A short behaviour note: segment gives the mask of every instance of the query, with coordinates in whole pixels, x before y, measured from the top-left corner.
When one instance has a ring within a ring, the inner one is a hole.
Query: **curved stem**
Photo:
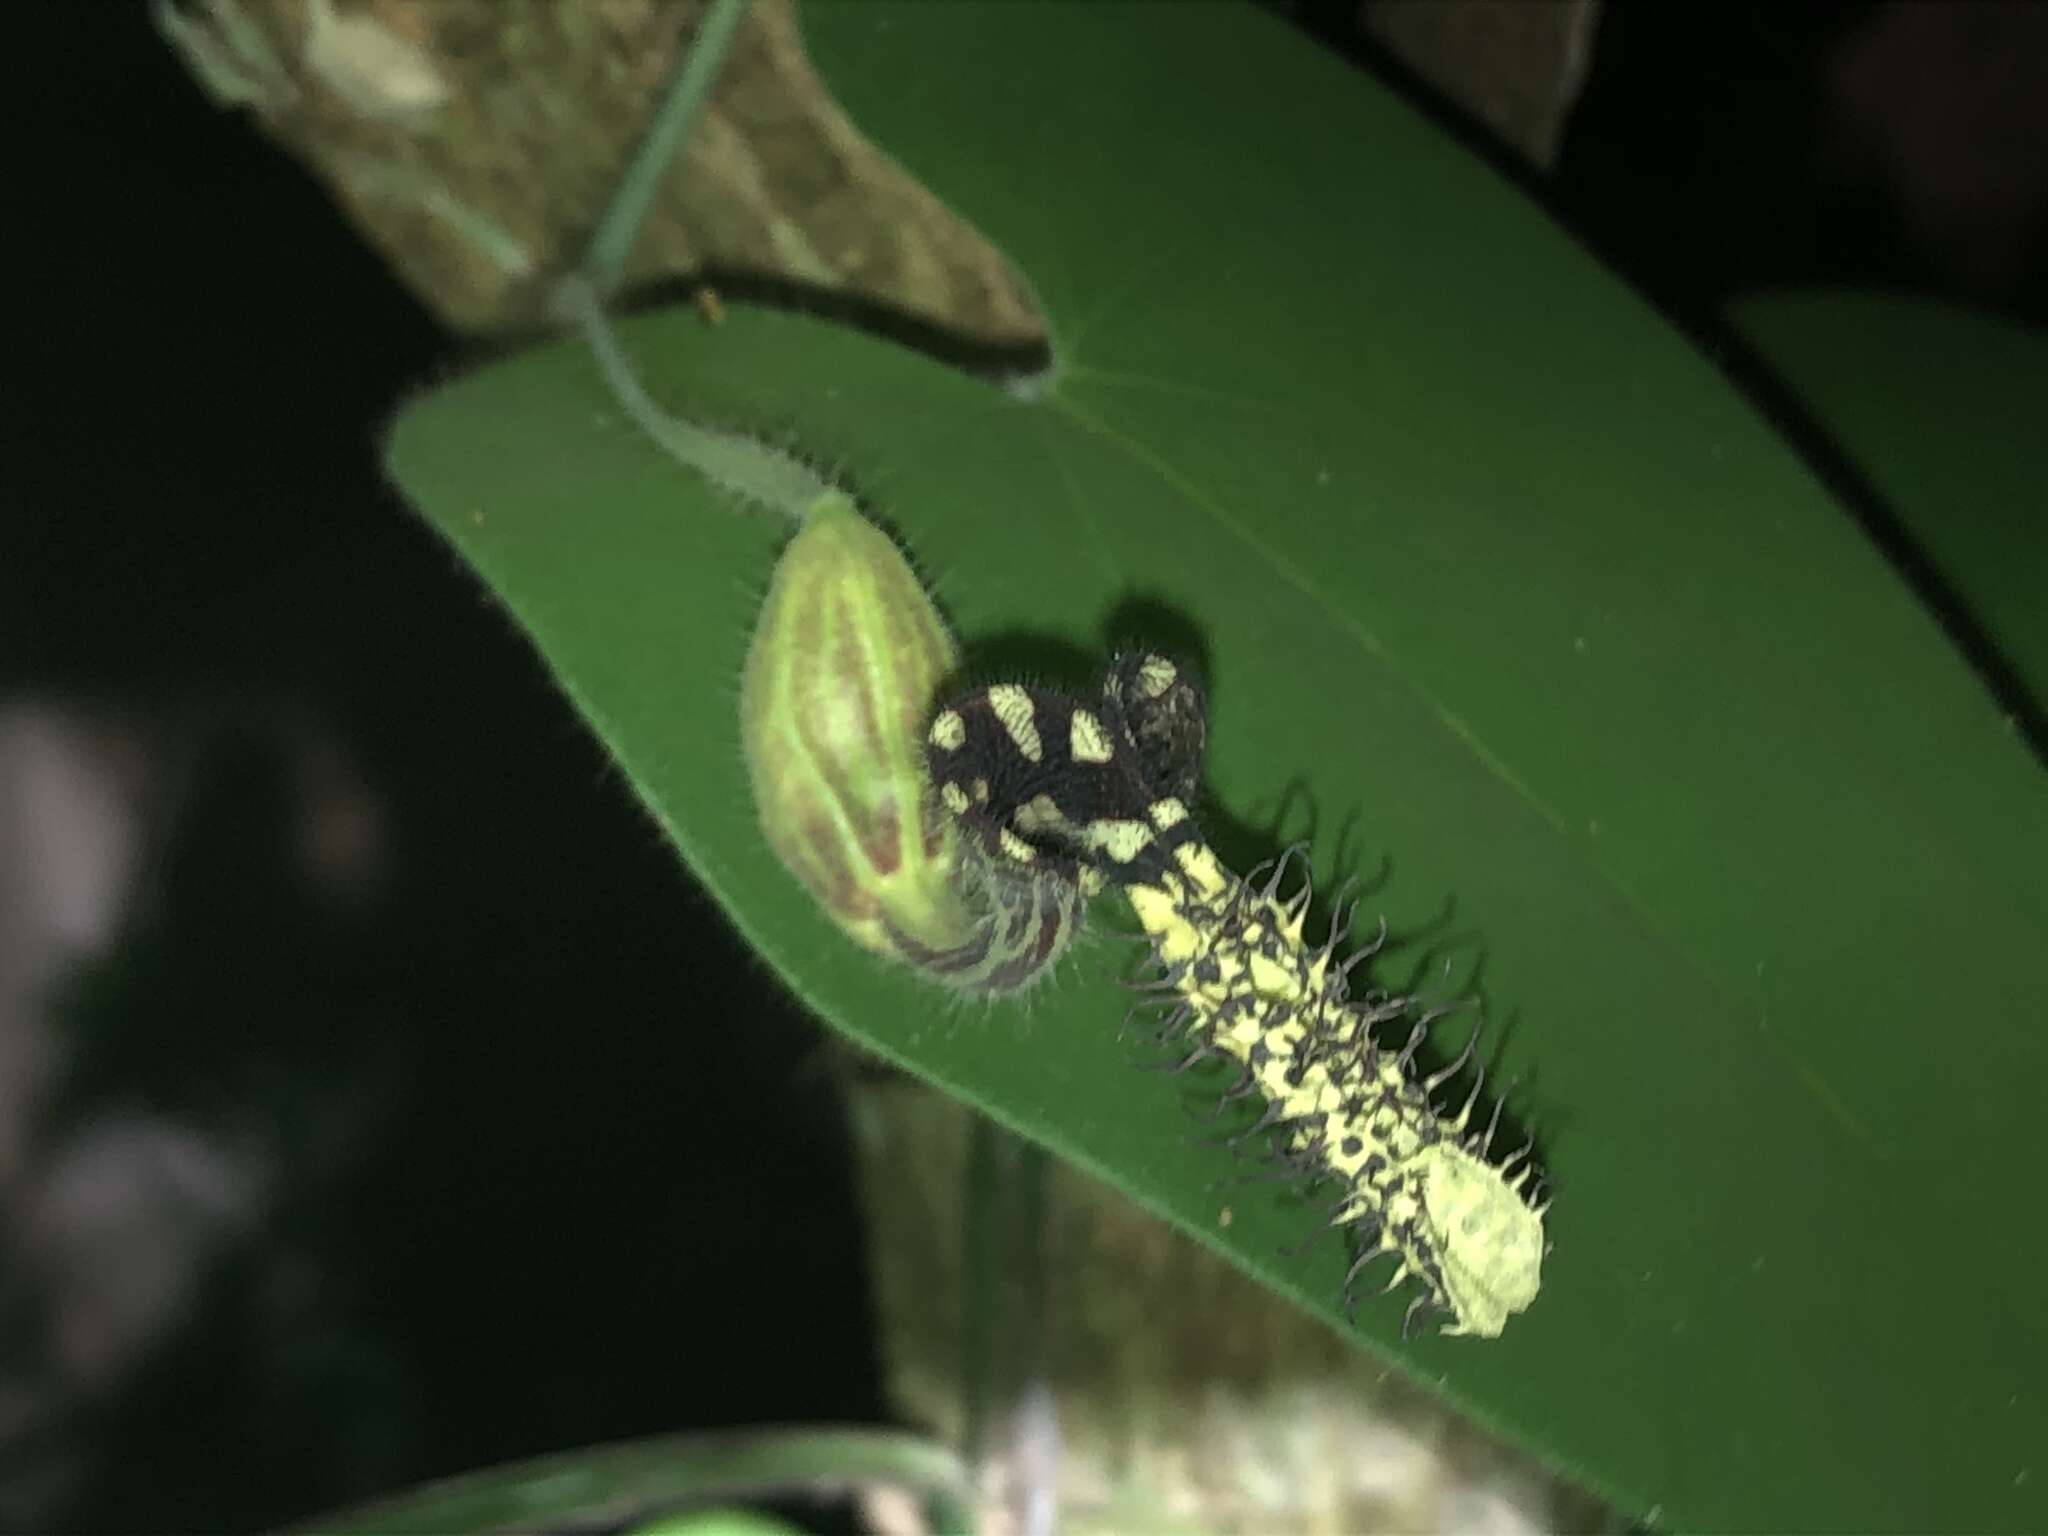
[[[665,93],[648,130],[622,176],[588,246],[579,272],[598,293],[608,293],[617,281],[651,203],[711,89],[745,11],[747,0],[713,0]]]
[[[648,395],[619,346],[592,285],[580,272],[564,279],[557,292],[558,303],[578,329],[596,359],[608,389],[629,420],[665,453],[718,485],[770,510],[800,521],[823,499],[842,495],[828,481],[800,461],[745,435],[711,428],[669,415]]]
[[[577,270],[562,280],[554,295],[556,310],[575,325],[597,361],[605,384],[628,419],[654,444],[683,465],[761,507],[800,521],[825,498],[843,499],[843,494],[802,462],[749,437],[683,420],[661,409],[638,380],[605,315],[602,300],[617,281],[654,196],[711,89],[745,11],[746,0],[713,0],[674,74],[646,134],[626,168]]]

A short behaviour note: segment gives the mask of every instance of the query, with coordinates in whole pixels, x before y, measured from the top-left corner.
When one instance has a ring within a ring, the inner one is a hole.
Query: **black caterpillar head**
[[[1132,754],[1131,766],[1148,803],[1169,797],[1191,806],[1198,786],[1206,744],[1207,721],[1205,703],[1199,684],[1187,668],[1151,651],[1119,652],[1103,680],[1104,717],[1121,732],[1121,745]]]

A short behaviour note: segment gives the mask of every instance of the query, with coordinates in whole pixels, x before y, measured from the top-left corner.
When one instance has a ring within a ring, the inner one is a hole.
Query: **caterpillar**
[[[1206,713],[1198,685],[1170,658],[1139,650],[1113,659],[1095,707],[1041,688],[1001,682],[951,700],[933,716],[925,757],[941,804],[991,865],[1012,865],[1024,880],[1084,893],[1115,885],[1128,898],[1150,948],[1133,1015],[1160,1014],[1155,1041],[1190,1046],[1181,1068],[1220,1056],[1238,1069],[1224,1100],[1261,1096],[1265,1111],[1241,1139],[1267,1132],[1284,1175],[1340,1187],[1327,1224],[1348,1233],[1354,1257],[1342,1284],[1348,1309],[1365,1267],[1384,1254],[1397,1261],[1386,1292],[1411,1279],[1419,1286],[1402,1321],[1404,1337],[1419,1317],[1440,1312],[1446,1334],[1494,1337],[1536,1297],[1546,1245],[1530,1143],[1497,1164],[1489,1160],[1501,1110],[1477,1124],[1478,1082],[1455,1115],[1440,1112],[1431,1097],[1469,1063],[1478,1032],[1454,1063],[1417,1078],[1413,1059],[1434,1015],[1424,1015],[1397,1051],[1383,1046],[1373,1029],[1410,1011],[1413,999],[1375,990],[1353,997],[1350,976],[1379,943],[1339,960],[1342,910],[1319,945],[1304,936],[1310,884],[1281,898],[1287,855],[1261,884],[1234,876],[1200,836],[1190,809],[1206,737]]]

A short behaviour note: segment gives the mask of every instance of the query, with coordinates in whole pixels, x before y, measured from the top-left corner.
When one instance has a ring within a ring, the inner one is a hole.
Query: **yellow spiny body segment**
[[[1289,1151],[1312,1158],[1351,1193],[1332,1218],[1337,1225],[1365,1223],[1374,1239],[1365,1252],[1395,1254],[1398,1266],[1387,1289],[1413,1275],[1452,1320],[1444,1332],[1494,1338],[1537,1294],[1544,1247],[1542,1213],[1526,1204],[1512,1181],[1472,1148],[1466,1135],[1471,1105],[1454,1121],[1440,1117],[1398,1058],[1372,1046],[1366,1012],[1330,984],[1328,952],[1303,942],[1304,899],[1283,903],[1239,883],[1204,844],[1188,843],[1176,850],[1176,869],[1154,884],[1127,885],[1127,896],[1199,1035],[1250,1073],[1276,1122],[1289,1125]]]

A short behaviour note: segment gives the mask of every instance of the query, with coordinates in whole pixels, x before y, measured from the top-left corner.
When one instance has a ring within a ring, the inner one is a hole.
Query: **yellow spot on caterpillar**
[[[1036,860],[1036,850],[1006,827],[1000,830],[997,838],[1003,856],[1021,864],[1029,864]]]
[[[1188,819],[1186,807],[1176,798],[1167,798],[1154,802],[1149,809],[1149,814],[1157,830],[1164,831]]]
[[[1035,711],[1029,694],[1021,687],[1009,684],[990,686],[986,695],[992,710],[1010,737],[1018,752],[1028,760],[1035,763],[1042,761],[1043,751],[1035,720]]]
[[[1113,756],[1113,749],[1107,733],[1098,719],[1086,709],[1075,709],[1071,716],[1069,751],[1073,761],[1099,764],[1109,762]]]
[[[1261,954],[1253,953],[1249,959],[1249,975],[1252,986],[1261,994],[1271,996],[1286,996],[1296,991],[1292,972],[1284,965]]]
[[[1176,861],[1189,882],[1194,893],[1206,899],[1212,899],[1225,893],[1234,879],[1222,865],[1212,850],[1203,842],[1188,842],[1175,849]]]
[[[1141,696],[1147,699],[1158,699],[1173,687],[1178,677],[1178,669],[1172,662],[1158,655],[1151,655],[1142,662],[1136,674],[1137,689]]]
[[[969,807],[969,800],[966,794],[957,783],[948,782],[941,786],[941,798],[946,808],[956,814],[964,814]]]
[[[1152,829],[1143,821],[1103,819],[1090,823],[1086,830],[1087,842],[1094,848],[1118,863],[1128,863],[1152,843],[1153,837]]]
[[[1192,924],[1179,917],[1175,897],[1161,888],[1150,886],[1133,886],[1128,889],[1127,895],[1140,922],[1154,942],[1155,949],[1163,964],[1170,966],[1189,960],[1201,948],[1201,936]]]
[[[990,786],[986,778],[977,776],[972,783],[971,792],[973,801],[978,804],[986,804],[990,797]]]
[[[1012,816],[1013,825],[1022,832],[1034,833],[1052,830],[1066,830],[1072,826],[1069,819],[1049,794],[1040,794],[1017,809]]]
[[[947,752],[955,752],[965,745],[966,730],[964,721],[957,711],[949,709],[941,712],[934,720],[930,729],[929,738],[932,745]]]

